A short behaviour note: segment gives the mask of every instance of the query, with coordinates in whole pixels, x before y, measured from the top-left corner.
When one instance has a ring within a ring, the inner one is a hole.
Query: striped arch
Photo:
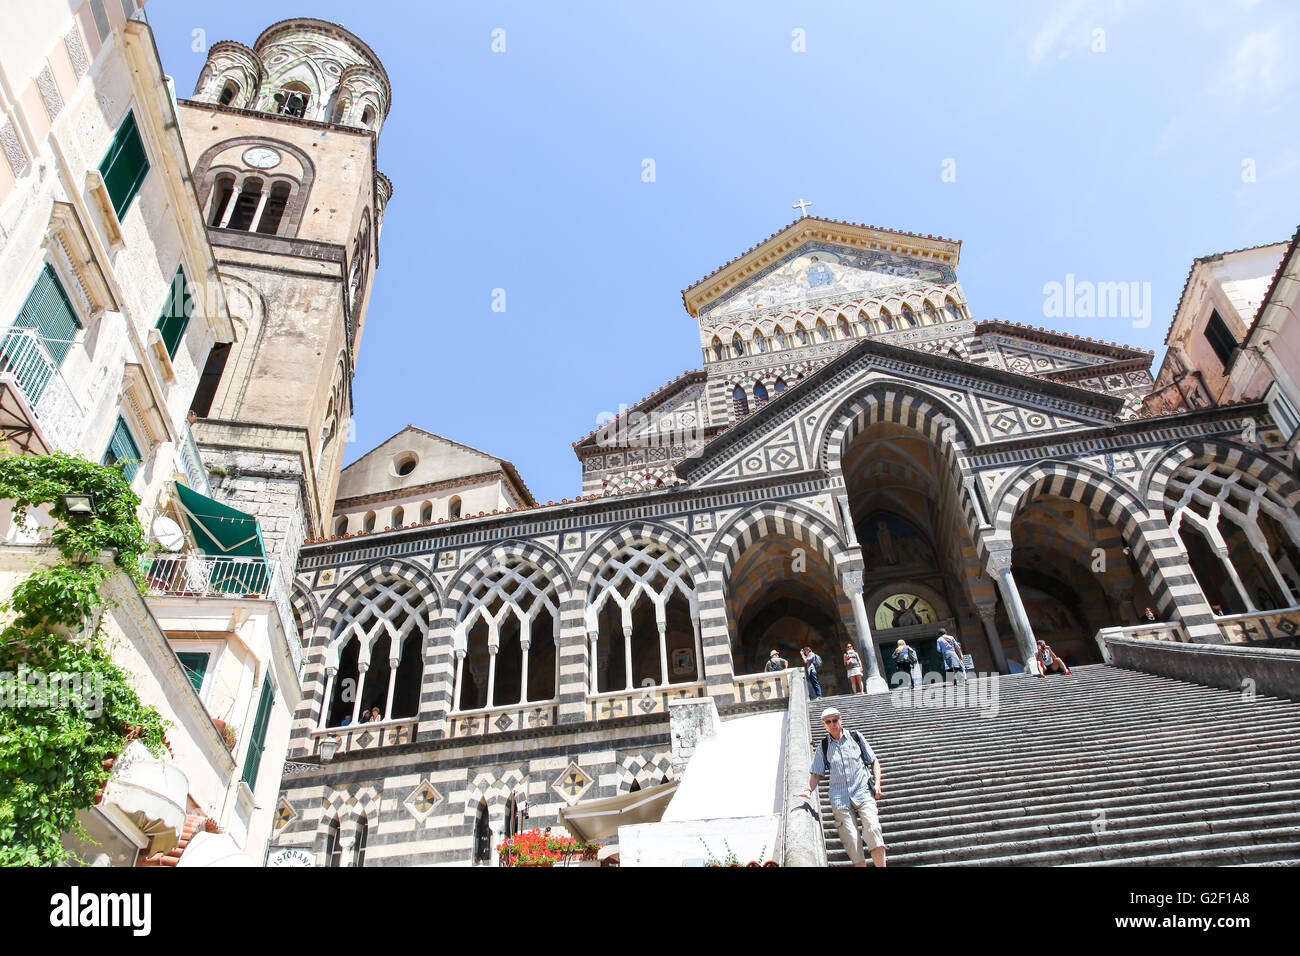
[[[290,594],[290,602],[300,624],[299,631],[299,638],[304,648],[310,647],[313,642],[316,628],[320,620],[320,608],[313,594],[296,580]]]
[[[636,544],[649,542],[659,544],[677,555],[685,564],[691,575],[696,589],[701,587],[707,575],[706,561],[698,545],[689,537],[680,531],[669,526],[645,521],[635,521],[614,529],[594,544],[581,558],[574,591],[585,598],[596,575],[621,551]]]
[[[1290,506],[1300,512],[1300,484],[1281,466],[1267,457],[1235,443],[1219,440],[1196,440],[1187,441],[1176,446],[1149,466],[1143,479],[1144,497],[1148,508],[1154,513],[1163,513],[1165,509],[1165,495],[1170,478],[1183,465],[1191,463],[1217,463],[1245,473],[1266,485]]]
[[[1217,639],[1218,629],[1206,600],[1162,512],[1150,513],[1138,495],[1108,475],[1080,463],[1054,460],[1031,465],[1009,480],[997,504],[992,533],[976,540],[981,560],[986,565],[992,551],[1006,551],[1012,547],[1011,524],[1016,514],[1038,495],[1052,495],[1079,502],[1119,530],[1163,616],[1177,613],[1193,639]]]
[[[369,587],[386,579],[395,578],[406,581],[415,588],[431,615],[446,606],[438,584],[425,569],[411,562],[394,559],[386,559],[363,569],[339,585],[327,600],[323,615],[318,618],[319,623],[332,632],[349,606],[361,596]]]
[[[756,541],[768,535],[788,535],[806,544],[824,559],[834,574],[850,571],[852,561],[841,533],[828,519],[804,507],[786,502],[764,502],[756,505],[732,518],[719,532],[712,545],[711,572],[716,580],[727,581],[736,561]]]
[[[880,381],[872,383],[843,401],[827,419],[817,443],[821,468],[842,486],[846,484],[842,468],[843,456],[857,436],[876,423],[891,423],[911,428],[932,442],[947,463],[966,527],[972,538],[978,538],[987,511],[978,497],[980,493],[968,461],[969,450],[977,445],[964,417],[948,403],[932,393],[920,388],[895,382]]]
[[[557,588],[562,603],[573,590],[573,581],[567,567],[551,550],[536,542],[516,539],[486,546],[467,564],[450,584],[446,594],[446,607],[453,610],[459,610],[476,583],[489,571],[507,558],[518,558],[540,567]]]

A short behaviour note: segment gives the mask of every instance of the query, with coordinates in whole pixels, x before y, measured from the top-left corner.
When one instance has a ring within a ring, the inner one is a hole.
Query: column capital
[[[990,600],[982,602],[975,602],[974,606],[978,615],[982,622],[986,624],[993,622],[996,618],[997,606],[996,600]]]
[[[986,567],[991,574],[1001,574],[1010,570],[1012,562],[1012,550],[1009,546],[1008,548],[989,551]]]
[[[863,585],[863,573],[861,570],[845,571],[841,576],[841,582],[844,589],[849,595],[861,592]]]

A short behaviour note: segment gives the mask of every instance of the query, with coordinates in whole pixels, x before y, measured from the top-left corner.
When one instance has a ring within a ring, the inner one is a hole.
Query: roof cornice
[[[856,223],[806,216],[796,220],[682,291],[683,303],[689,314],[697,318],[702,307],[722,297],[810,240],[818,240],[868,252],[881,252],[939,263],[955,269],[960,255],[960,241],[933,236],[916,234]]]

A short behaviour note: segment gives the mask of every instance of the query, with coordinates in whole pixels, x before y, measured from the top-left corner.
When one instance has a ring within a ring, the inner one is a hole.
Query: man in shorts
[[[855,866],[866,866],[862,845],[864,839],[875,867],[886,866],[886,851],[876,805],[882,794],[882,764],[858,731],[845,732],[839,710],[828,707],[821,715],[827,734],[826,742],[815,747],[807,793],[795,796],[808,796],[815,792],[821,776],[829,773],[829,796],[841,840]],[[861,834],[855,824],[855,814],[861,825]]]

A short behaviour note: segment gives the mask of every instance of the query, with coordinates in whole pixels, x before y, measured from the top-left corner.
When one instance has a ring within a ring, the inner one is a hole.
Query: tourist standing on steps
[[[900,639],[893,654],[893,658],[898,671],[910,676],[912,686],[919,686],[922,682],[919,670],[919,660],[915,651],[904,640]]]
[[[865,693],[862,665],[859,657],[851,642],[845,645],[844,661],[851,686],[851,691],[855,693]]]
[[[960,674],[962,683],[966,680],[965,666],[962,657],[962,650],[956,639],[945,631],[941,630],[937,643],[937,647],[942,656],[945,673],[944,681],[947,682],[949,674]],[[957,683],[957,677],[953,676],[953,682]]]
[[[818,673],[822,665],[822,660],[816,653],[812,652],[810,647],[805,646],[800,650],[805,666],[810,700],[815,700],[822,697],[822,690],[819,680]]]
[[[765,666],[765,672],[775,672],[784,670],[789,667],[788,661],[781,657],[776,649],[772,649],[768,660]]]
[[[882,765],[859,731],[845,732],[839,710],[828,707],[820,716],[828,734],[815,749],[807,793],[795,797],[809,797],[815,792],[821,776],[829,775],[829,796],[840,838],[854,866],[866,866],[862,845],[864,839],[875,867],[886,866],[886,850],[876,804],[882,795]]]

